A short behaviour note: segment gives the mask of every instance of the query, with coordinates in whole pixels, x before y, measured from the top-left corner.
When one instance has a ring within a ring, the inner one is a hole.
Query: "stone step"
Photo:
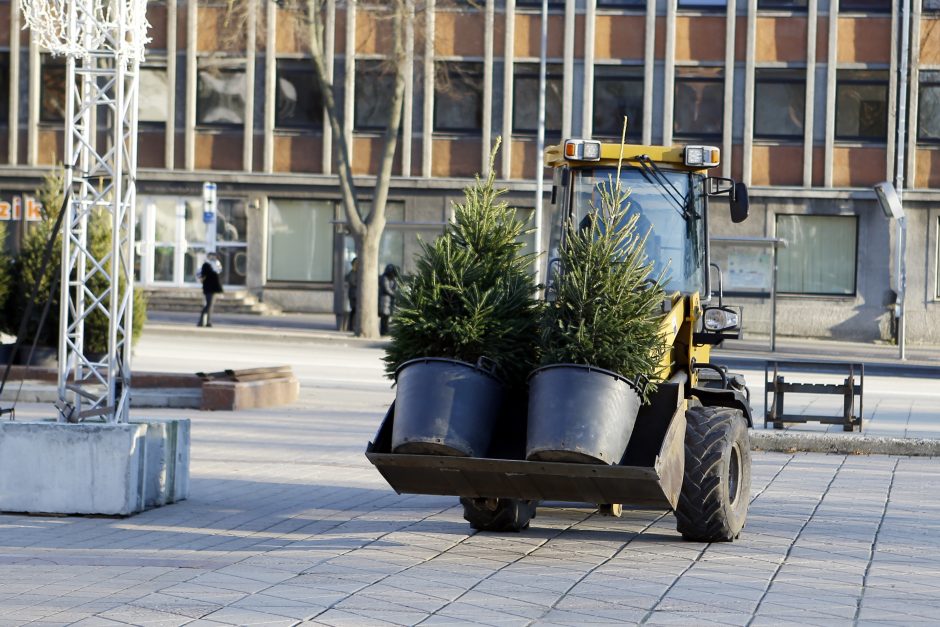
[[[204,297],[201,290],[186,288],[151,288],[145,290],[148,301],[148,308],[153,311],[184,311],[197,312],[201,310],[204,305]],[[222,313],[231,313],[257,315],[277,315],[281,313],[280,309],[275,306],[260,301],[246,290],[232,290],[216,296],[214,311]]]

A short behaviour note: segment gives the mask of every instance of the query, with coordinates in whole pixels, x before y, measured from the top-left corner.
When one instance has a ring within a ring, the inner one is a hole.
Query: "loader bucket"
[[[373,442],[369,444],[365,454],[397,493],[445,495],[473,498],[508,498],[539,501],[557,501],[633,505],[672,509],[676,507],[683,477],[684,463],[685,412],[679,384],[661,384],[651,403],[641,408],[626,454],[620,464],[611,465],[526,461],[523,455],[505,455],[506,451],[524,451],[524,433],[522,446],[508,446],[506,441],[495,441],[490,445],[491,457],[461,457],[397,454],[390,453],[390,436],[395,410],[394,403],[389,410]],[[514,419],[525,421],[525,414]],[[495,450],[503,455],[492,455]]]

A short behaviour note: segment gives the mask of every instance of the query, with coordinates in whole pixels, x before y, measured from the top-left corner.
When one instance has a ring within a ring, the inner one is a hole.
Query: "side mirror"
[[[736,183],[733,188],[730,199],[730,208],[731,218],[733,223],[741,223],[747,219],[749,211],[749,200],[747,186],[743,183]]]

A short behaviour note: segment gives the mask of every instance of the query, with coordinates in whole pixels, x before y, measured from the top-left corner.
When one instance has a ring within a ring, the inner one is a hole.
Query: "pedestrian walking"
[[[379,278],[379,301],[380,335],[388,335],[389,323],[395,307],[395,297],[397,286],[398,271],[395,265],[388,263],[383,273]]]
[[[202,327],[213,327],[211,319],[215,295],[223,292],[220,276],[222,271],[222,265],[216,253],[209,252],[196,278],[201,282],[205,301],[205,305],[203,309],[197,326]]]
[[[355,319],[357,308],[358,270],[358,259],[354,257],[351,262],[351,269],[346,273],[345,278],[347,293],[348,310],[343,328],[343,330],[350,331],[355,331]]]

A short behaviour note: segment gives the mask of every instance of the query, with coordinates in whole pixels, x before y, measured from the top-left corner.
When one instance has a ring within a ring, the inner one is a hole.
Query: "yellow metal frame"
[[[641,156],[646,156],[655,163],[667,163],[671,166],[699,173],[707,173],[708,168],[685,166],[685,148],[677,146],[670,147],[612,143],[601,143],[600,159],[589,161],[568,159],[564,155],[564,144],[554,145],[546,148],[544,155],[544,166],[553,168],[565,165],[575,169],[602,166],[617,166],[620,161],[634,165],[640,164],[638,160]]]

